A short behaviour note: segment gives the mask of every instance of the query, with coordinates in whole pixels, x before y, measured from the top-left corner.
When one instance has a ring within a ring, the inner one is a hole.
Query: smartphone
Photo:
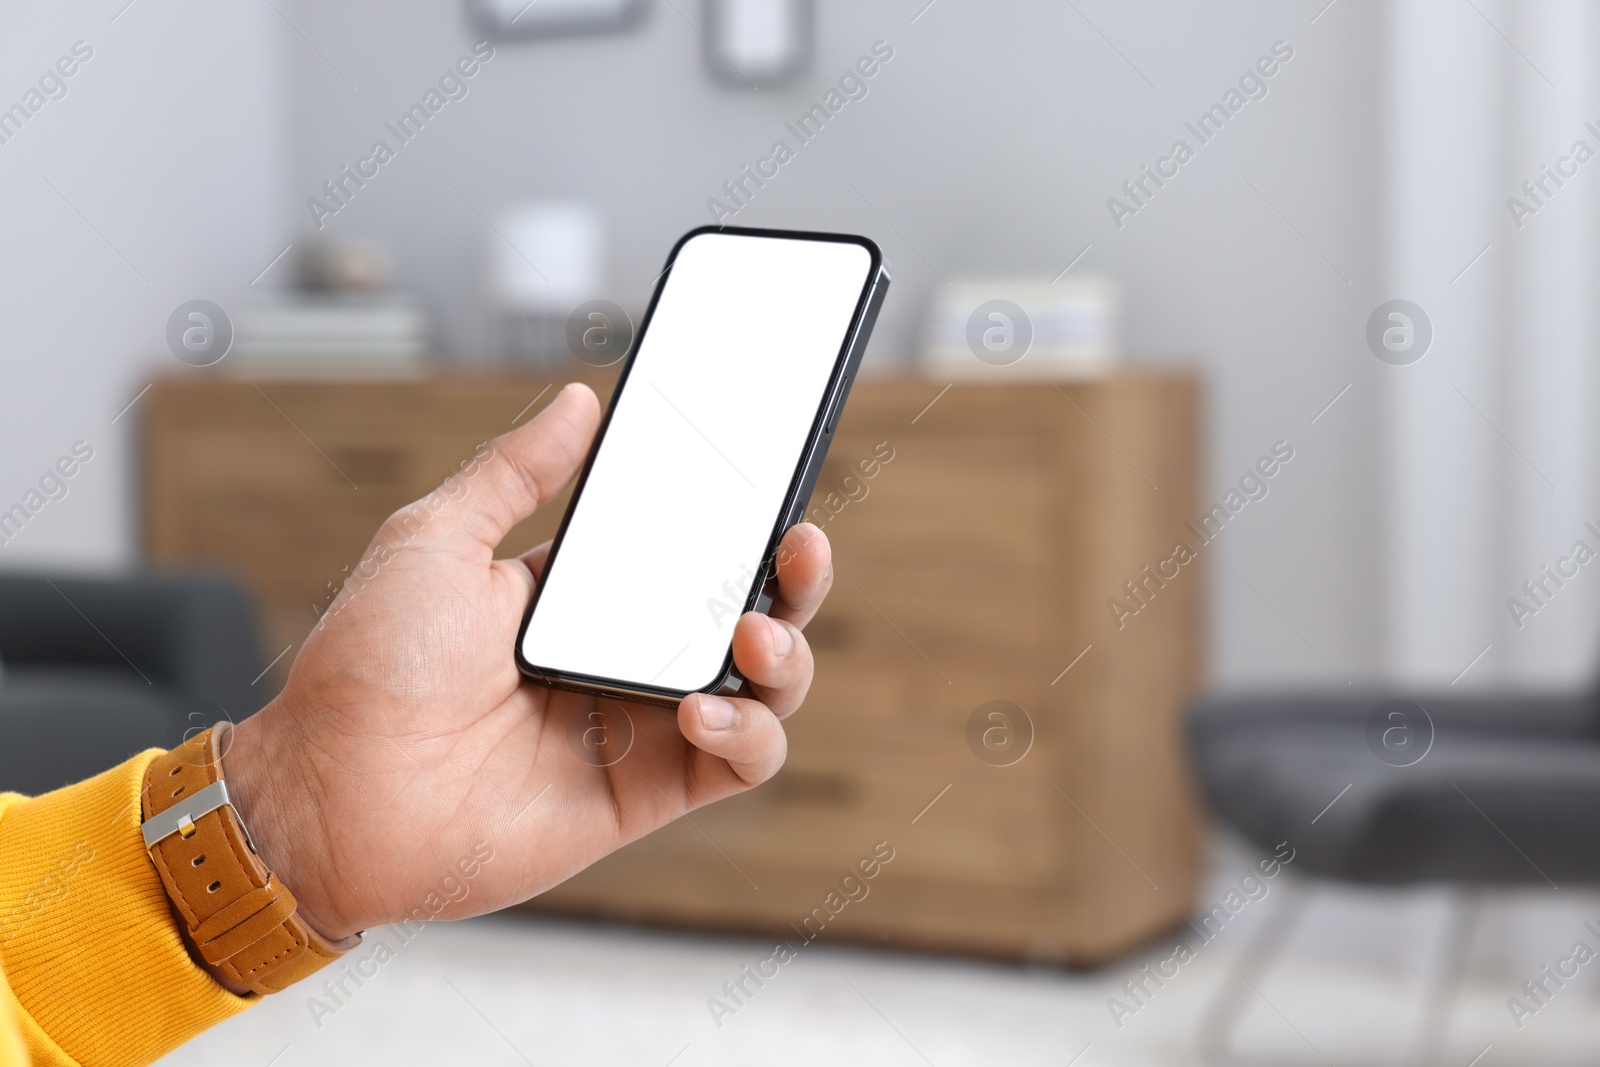
[[[732,662],[731,633],[743,612],[768,610],[775,592],[775,556],[781,537],[804,513],[891,278],[877,244],[863,236],[710,226],[685,234],[669,255],[557,534],[516,643],[516,660],[522,672],[553,687],[673,706],[691,692],[738,692],[745,687]]]

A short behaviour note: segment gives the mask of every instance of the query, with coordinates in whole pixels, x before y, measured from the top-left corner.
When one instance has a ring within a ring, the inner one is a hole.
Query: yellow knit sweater
[[[34,798],[0,793],[0,1067],[87,1067],[149,1064],[210,1026],[247,1008],[256,997],[234,995],[215,982],[191,957],[169,909],[167,895],[142,843],[139,796],[145,770],[159,752],[152,750],[92,779]]]

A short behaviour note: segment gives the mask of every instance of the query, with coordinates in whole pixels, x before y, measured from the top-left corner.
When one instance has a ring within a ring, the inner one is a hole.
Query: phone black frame
[[[871,257],[869,272],[815,415],[807,441],[778,514],[759,569],[741,613],[752,611],[767,612],[776,593],[775,556],[783,534],[803,517],[892,278],[879,246],[865,236],[812,231],[708,225],[684,233],[672,247],[626,358],[552,544],[545,566],[547,574],[558,558],[568,527],[658,304],[682,247],[697,236],[716,234],[856,244],[866,249]],[[540,580],[524,614],[513,649],[516,666],[525,675],[552,688],[673,707],[692,692],[742,691],[745,683],[734,668],[731,641],[722,667],[714,680],[699,689],[681,690],[544,668],[528,662],[522,652],[525,634],[545,584]]]

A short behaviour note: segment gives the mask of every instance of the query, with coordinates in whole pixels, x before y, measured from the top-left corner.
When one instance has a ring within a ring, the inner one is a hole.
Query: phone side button
[[[836,426],[844,405],[844,399],[850,387],[851,379],[846,377],[835,397],[824,427],[824,434],[832,434]]]

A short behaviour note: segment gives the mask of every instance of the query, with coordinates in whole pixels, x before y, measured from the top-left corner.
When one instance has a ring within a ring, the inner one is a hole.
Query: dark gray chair
[[[0,790],[37,794],[99,773],[147,747],[176,745],[190,728],[244,718],[269,699],[252,610],[239,586],[219,576],[186,574],[145,574],[115,578],[13,573],[0,575]]]
[[[1370,884],[1454,883],[1460,887],[1438,984],[1430,991],[1417,1044],[1417,1060],[1430,1063],[1441,1049],[1454,996],[1468,961],[1482,886],[1511,884],[1562,885],[1600,880],[1600,691],[1563,695],[1464,695],[1445,693],[1215,697],[1198,704],[1188,722],[1193,754],[1203,791],[1220,821],[1266,851],[1287,840],[1296,850],[1293,873]],[[1262,925],[1202,1026],[1201,1046],[1213,1063],[1224,1059],[1230,1030],[1248,1000],[1248,985],[1263,973],[1288,937],[1299,903],[1286,898]]]

